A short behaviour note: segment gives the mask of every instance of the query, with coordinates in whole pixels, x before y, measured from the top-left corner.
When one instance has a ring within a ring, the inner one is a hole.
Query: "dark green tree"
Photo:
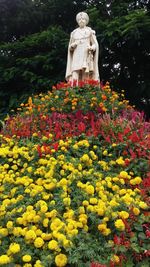
[[[6,112],[10,109],[18,106],[20,102],[25,100],[31,94],[43,91],[50,90],[53,84],[64,79],[66,63],[67,51],[67,46],[68,36],[61,28],[57,27],[51,27],[46,31],[31,35],[18,41],[4,44],[0,46],[0,100],[1,112]]]
[[[103,81],[110,81],[113,87],[118,90],[125,89],[126,96],[132,104],[135,104],[138,109],[145,110],[146,114],[149,115],[150,93],[150,80],[149,76],[150,62],[149,58],[150,52],[150,43],[149,39],[150,29],[150,22],[148,1],[108,1],[104,1],[108,3],[102,8],[97,6],[89,9],[90,16],[98,34],[98,38],[100,45],[100,50],[101,52],[100,57],[101,77]],[[103,10],[106,10],[105,15]]]
[[[26,95],[32,92],[49,89],[49,85],[53,83],[64,79],[66,62],[67,48],[69,38],[69,34],[76,26],[75,16],[80,11],[88,11],[90,18],[90,24],[95,31],[100,45],[100,55],[99,66],[102,81],[110,81],[112,86],[117,90],[125,89],[126,96],[138,109],[143,109],[148,113],[150,94],[149,88],[150,84],[149,72],[150,66],[149,60],[150,50],[149,32],[150,30],[150,19],[149,15],[150,9],[150,1],[146,0],[100,0],[92,0],[86,1],[74,0],[0,0],[0,90],[3,101],[3,108],[5,111],[5,101],[12,106],[16,103],[15,97]],[[32,35],[34,33],[38,34]]]
[[[86,9],[87,1],[82,1],[78,0],[74,1],[70,0],[33,0],[35,1],[29,0],[0,0],[0,42],[14,41],[18,39],[23,36],[26,36],[30,34],[39,32],[46,29],[50,26],[56,26],[56,25],[60,26],[64,29],[69,32],[74,24],[74,18],[77,12]]]

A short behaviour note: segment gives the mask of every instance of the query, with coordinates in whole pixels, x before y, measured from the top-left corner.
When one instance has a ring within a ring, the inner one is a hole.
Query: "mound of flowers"
[[[121,95],[111,89],[109,84],[101,85],[95,81],[88,81],[72,87],[68,84],[62,83],[52,88],[51,92],[30,97],[27,104],[21,104],[16,115],[8,117],[0,135],[1,149],[0,147],[0,266],[7,266],[45,267],[52,266],[80,266],[98,267],[117,266],[149,266],[150,247],[149,242],[150,235],[149,212],[149,191],[150,187],[149,172],[149,154],[150,144],[149,140],[150,124],[145,121],[143,114],[136,111],[124,98],[123,91]]]

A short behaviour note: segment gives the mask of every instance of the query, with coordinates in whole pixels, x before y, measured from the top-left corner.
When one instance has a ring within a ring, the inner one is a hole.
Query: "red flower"
[[[53,146],[53,147],[57,152],[59,144],[58,143],[54,143]]]
[[[85,132],[86,127],[84,123],[82,122],[81,121],[78,125],[78,130],[81,132]]]
[[[129,149],[129,151],[131,155],[131,156],[134,160],[136,157],[136,153],[133,153],[135,152],[131,149]]]
[[[126,158],[125,160],[125,164],[127,167],[130,163],[130,159]]]
[[[140,141],[140,139],[135,131],[134,133],[133,131],[132,136],[131,134],[128,138],[133,142],[135,142],[135,143]]]
[[[42,153],[40,145],[39,146],[38,144],[37,149],[39,156],[40,158],[42,155]]]
[[[108,266],[112,267],[115,267],[115,263],[112,261],[110,261],[110,265]]]
[[[147,178],[143,179],[142,185],[146,188],[146,187],[150,187],[150,178]],[[149,175],[149,177],[150,177],[150,174],[150,173],[146,174]]]
[[[144,256],[149,257],[150,257],[150,250],[145,250],[144,252]]]
[[[150,230],[147,229],[145,233],[147,238],[150,238]]]
[[[90,267],[108,267],[106,265],[95,262],[92,262],[90,265]]]
[[[121,241],[120,237],[119,237],[116,235],[115,234],[113,240],[116,245],[120,245],[121,243]]]

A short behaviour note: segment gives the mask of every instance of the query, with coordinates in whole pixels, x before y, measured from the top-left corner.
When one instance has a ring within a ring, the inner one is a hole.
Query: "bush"
[[[149,188],[148,169],[149,123],[144,120],[143,114],[136,111],[123,99],[116,92],[112,91],[108,84],[101,86],[93,80],[73,87],[68,84],[61,83],[50,92],[30,97],[27,104],[21,104],[17,114],[7,118],[4,128],[1,132],[0,167],[1,197],[0,220],[0,228],[1,248],[0,265],[6,266],[53,266],[148,266],[149,246],[148,239],[150,235],[148,213]]]

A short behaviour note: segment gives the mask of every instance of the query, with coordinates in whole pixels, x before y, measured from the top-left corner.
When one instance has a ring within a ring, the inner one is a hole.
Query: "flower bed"
[[[96,82],[90,81],[70,88],[69,84],[58,84],[51,92],[30,98],[27,104],[21,104],[18,114],[8,118],[0,136],[1,143],[0,154],[0,196],[1,200],[0,213],[0,266],[7,266],[45,267],[52,266],[89,266],[93,267],[108,266],[149,266],[148,258],[150,254],[149,241],[150,234],[149,223],[149,190],[150,186],[148,168],[149,136],[150,124],[144,120],[143,115],[133,109],[123,97],[110,89],[109,84],[100,87]]]

